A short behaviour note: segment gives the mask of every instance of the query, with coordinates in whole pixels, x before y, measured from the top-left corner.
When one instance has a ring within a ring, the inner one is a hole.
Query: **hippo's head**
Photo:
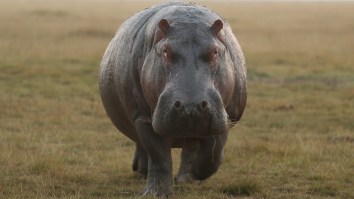
[[[201,23],[192,23],[184,21],[170,21],[163,19],[157,23],[152,44],[152,49],[148,54],[142,67],[140,78],[143,92],[146,100],[152,111],[152,124],[154,129],[157,134],[174,137],[203,137],[225,133],[229,130],[228,121],[228,116],[226,112],[226,107],[230,102],[234,92],[235,86],[235,73],[233,64],[225,44],[225,31],[224,23],[220,18],[209,22]]]

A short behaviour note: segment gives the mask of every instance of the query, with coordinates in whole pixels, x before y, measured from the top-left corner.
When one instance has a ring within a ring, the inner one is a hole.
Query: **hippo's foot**
[[[137,144],[136,143],[136,148],[135,155],[133,161],[132,167],[133,171],[137,173],[140,176],[145,178],[147,177],[148,167],[148,157],[146,152],[141,145]]]
[[[167,187],[166,185],[157,186],[151,185],[147,185],[143,191],[142,194],[142,196],[151,196],[161,198],[168,198],[172,196],[172,194],[171,187]]]
[[[187,174],[178,174],[174,179],[175,184],[186,184],[191,183],[195,181],[194,178],[193,178],[191,173]]]
[[[149,168],[147,180],[147,184],[145,188],[142,193],[143,196],[152,196],[160,198],[167,198],[171,196],[172,196],[172,167],[170,167],[172,162],[168,161],[169,162],[160,162],[156,164],[153,163],[149,165]],[[165,167],[166,164],[169,167]],[[148,160],[151,161],[153,160]]]
[[[152,163],[149,165],[149,169],[147,179],[147,184],[142,193],[143,196],[151,196],[161,198],[167,198],[171,196],[172,196],[172,168],[171,161],[166,162],[162,161],[163,162],[159,161],[158,163]],[[148,160],[152,162],[154,161],[152,160]],[[164,166],[167,165],[167,167]]]

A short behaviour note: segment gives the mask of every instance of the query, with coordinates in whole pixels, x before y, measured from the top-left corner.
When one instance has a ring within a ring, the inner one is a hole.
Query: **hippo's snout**
[[[174,104],[173,109],[170,114],[175,114],[174,118],[179,118],[183,120],[188,120],[197,122],[205,119],[210,120],[211,115],[210,111],[210,107],[208,107],[208,104],[205,99],[200,102],[181,102],[180,100],[176,100]]]
[[[206,97],[187,96],[181,97],[179,94],[177,98],[176,93],[168,91],[163,92],[160,97],[153,116],[153,127],[156,133],[167,136],[176,137],[205,137],[224,133],[228,130],[227,123],[227,115],[223,107],[221,98],[215,90],[211,89],[207,93]]]
[[[192,113],[198,113],[203,111],[207,111],[209,110],[208,103],[206,100],[203,100],[199,102],[195,103],[182,103],[181,101],[177,100],[174,104],[174,109],[177,111],[182,112],[188,115]]]

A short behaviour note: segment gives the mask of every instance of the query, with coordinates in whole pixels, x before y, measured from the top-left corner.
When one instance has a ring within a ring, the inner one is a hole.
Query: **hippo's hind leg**
[[[226,144],[227,137],[227,133],[219,135],[205,138],[200,138],[199,143],[199,150],[197,156],[194,161],[192,168],[192,174],[195,180],[204,180],[209,177],[217,171],[222,161],[223,149],[225,142]]]
[[[138,175],[145,177],[147,177],[148,167],[148,156],[145,150],[141,145],[137,143],[134,157],[132,167],[133,171],[138,173]]]

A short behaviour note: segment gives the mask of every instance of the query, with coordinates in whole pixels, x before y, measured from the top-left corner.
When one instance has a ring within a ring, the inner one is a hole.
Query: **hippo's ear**
[[[221,19],[217,19],[213,24],[211,27],[212,30],[214,34],[215,34],[219,41],[220,41],[225,44],[225,38],[224,34],[225,34],[222,30],[224,25]]]
[[[214,32],[216,34],[220,33],[219,32],[223,27],[223,22],[219,19],[215,21],[211,27],[211,28]]]
[[[161,19],[158,25],[158,27],[155,32],[153,44],[154,45],[158,42],[165,37],[170,27],[170,26],[167,20],[165,19]]]
[[[166,34],[168,30],[170,27],[170,26],[167,20],[165,19],[161,19],[159,23],[159,29],[165,34]]]

